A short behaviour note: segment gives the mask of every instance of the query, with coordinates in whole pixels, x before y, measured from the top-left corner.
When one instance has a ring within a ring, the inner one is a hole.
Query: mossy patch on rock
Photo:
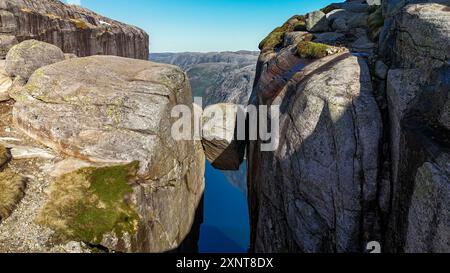
[[[259,45],[259,49],[262,51],[267,51],[274,50],[279,47],[283,44],[284,37],[286,32],[297,31],[302,31],[306,29],[305,17],[303,16],[297,15],[292,17],[285,23],[282,26],[278,27],[269,34]]]
[[[40,213],[37,219],[38,223],[55,230],[60,239],[81,241],[93,244],[101,244],[104,235],[113,234],[119,238],[125,235],[132,235],[137,232],[139,217],[128,198],[133,192],[130,184],[135,177],[139,166],[138,162],[130,163],[132,164],[97,168],[93,167],[85,168],[63,175],[55,180],[52,189],[50,199]]]
[[[370,38],[374,41],[378,40],[379,36],[384,25],[384,18],[383,16],[381,7],[378,7],[374,12],[369,15],[368,20],[368,25]]]
[[[0,172],[0,222],[9,216],[13,211],[16,206],[23,197],[26,185],[26,182],[24,178],[8,169]]]
[[[329,53],[329,46],[325,44],[312,42],[308,41],[302,41],[297,44],[297,56],[301,58],[312,59],[316,59],[325,57],[330,54]]]

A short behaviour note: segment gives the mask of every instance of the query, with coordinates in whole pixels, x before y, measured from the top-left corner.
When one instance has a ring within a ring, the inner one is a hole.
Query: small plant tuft
[[[325,44],[312,42],[308,41],[302,41],[297,44],[297,56],[301,58],[312,59],[316,59],[325,57],[330,54],[328,54],[328,52],[329,46]]]
[[[0,172],[0,222],[10,216],[16,206],[23,197],[26,185],[25,179],[24,178],[8,169]]]

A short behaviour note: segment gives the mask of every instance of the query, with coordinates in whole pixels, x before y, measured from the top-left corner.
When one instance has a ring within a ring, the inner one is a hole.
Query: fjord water
[[[205,174],[206,184],[204,203],[204,220],[201,228],[199,246],[199,253],[247,253],[250,241],[249,236],[250,232],[247,199],[246,195],[229,181],[222,171],[214,169],[207,161]],[[243,176],[242,179],[247,179]]]

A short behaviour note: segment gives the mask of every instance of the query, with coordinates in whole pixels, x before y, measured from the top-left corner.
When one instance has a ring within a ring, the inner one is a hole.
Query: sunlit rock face
[[[251,143],[249,150],[249,179],[252,220],[253,246],[256,252],[283,252],[287,251],[314,252],[347,252],[360,251],[362,229],[365,225],[376,224],[370,214],[365,214],[377,197],[378,151],[382,126],[380,114],[373,95],[369,69],[365,60],[346,53],[341,53],[317,60],[307,65],[287,82],[272,100],[272,104],[280,105],[281,114],[279,147],[273,152],[260,151],[260,142]]]
[[[177,141],[171,136],[171,129],[174,119],[170,119],[172,108],[179,103],[193,108],[190,88],[185,73],[175,66],[112,56],[93,56],[81,58],[74,58],[43,67],[35,71],[25,85],[17,90],[16,102],[12,107],[12,123],[18,144],[29,138],[26,145],[40,147],[36,142],[52,149],[53,157],[43,157],[43,153],[29,155],[33,158],[42,158],[43,163],[35,163],[42,170],[32,174],[30,184],[34,186],[38,175],[45,186],[51,180],[51,186],[46,188],[47,194],[39,200],[41,206],[32,210],[33,229],[44,230],[38,240],[29,229],[10,219],[0,227],[0,249],[8,248],[14,250],[29,247],[28,243],[37,240],[30,252],[57,251],[56,247],[71,241],[87,246],[94,246],[120,252],[165,252],[179,247],[191,230],[197,208],[203,194],[204,184],[205,158],[201,142],[193,140]],[[21,230],[21,234],[29,239],[5,245],[2,236],[10,230]],[[17,146],[11,143],[14,165],[18,159]],[[12,216],[20,218],[23,212],[21,206],[19,211]],[[36,193],[31,189],[26,198],[32,198]],[[13,138],[4,137],[5,141]],[[33,167],[24,172],[31,172]],[[46,249],[50,245],[53,250]]]
[[[0,56],[4,58],[9,48],[18,42],[29,39],[35,39],[56,45],[66,53],[73,53],[78,56],[101,55],[113,55],[141,59],[148,59],[149,51],[149,37],[144,31],[136,27],[124,24],[97,14],[80,6],[72,5],[67,5],[59,1],[49,0],[1,0],[0,5],[0,39],[1,43]]]
[[[419,252],[448,252],[450,248],[448,221],[450,214],[448,198],[450,191],[448,186],[450,165],[448,165],[449,135],[447,119],[450,85],[448,80],[450,76],[449,62],[450,56],[447,49],[450,42],[450,18],[449,1],[387,1],[382,4],[387,17],[384,34],[379,44],[386,60],[392,63],[387,79],[387,94],[391,123],[391,140],[393,199],[391,216],[388,229],[387,244],[392,251]]]
[[[385,252],[448,252],[450,248],[448,223],[449,169],[448,161],[449,139],[449,60],[448,51],[450,16],[449,1],[413,1],[362,1],[356,0],[331,5],[318,12],[304,16],[294,16],[270,34],[260,45],[262,51],[259,58],[255,85],[250,102],[255,105],[280,105],[281,110],[279,147],[273,152],[260,151],[261,141],[251,142],[247,149],[248,154],[249,190],[252,233],[252,249],[257,252],[297,251],[302,252],[364,252],[369,241],[378,241]],[[329,52],[330,46],[342,47],[343,51]],[[324,27],[327,20],[329,29]]]

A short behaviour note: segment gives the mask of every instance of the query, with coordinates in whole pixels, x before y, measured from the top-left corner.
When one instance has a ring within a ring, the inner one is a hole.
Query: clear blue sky
[[[150,52],[174,52],[193,51],[200,52],[217,51],[256,50],[259,43],[271,30],[280,25],[293,15],[300,14],[319,9],[333,2],[344,2],[341,0],[204,0],[81,0],[81,5],[108,17],[127,23],[135,25],[147,31],[150,36]],[[78,0],[68,0],[73,2]]]

